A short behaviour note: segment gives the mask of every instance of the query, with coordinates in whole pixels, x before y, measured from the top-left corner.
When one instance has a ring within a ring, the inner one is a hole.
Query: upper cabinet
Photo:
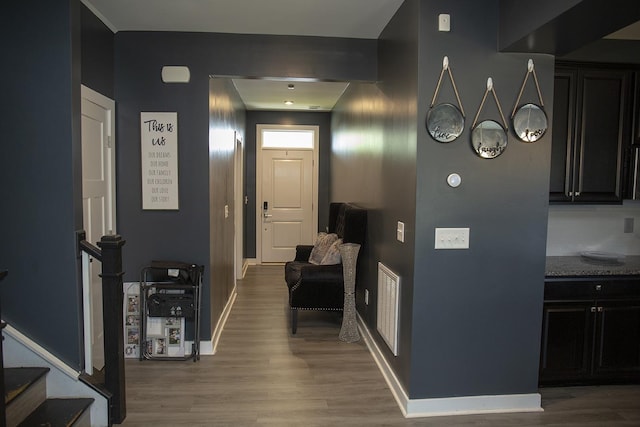
[[[622,201],[623,191],[625,152],[630,145],[631,133],[631,94],[633,72],[627,69],[604,67],[569,65],[557,65],[555,78],[550,191],[550,203],[617,203]]]

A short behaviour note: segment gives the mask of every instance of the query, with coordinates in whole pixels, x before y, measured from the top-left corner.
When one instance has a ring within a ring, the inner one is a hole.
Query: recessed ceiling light
[[[316,105],[311,105],[313,106],[309,106],[309,109],[314,110],[316,110],[320,108],[320,107]]]
[[[288,100],[284,101],[284,104],[287,105],[293,105],[294,103],[294,101]]]
[[[295,85],[293,84],[288,84],[287,88],[290,90],[294,90],[295,89]]]

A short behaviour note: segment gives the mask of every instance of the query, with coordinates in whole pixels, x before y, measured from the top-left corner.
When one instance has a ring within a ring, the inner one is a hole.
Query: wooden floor
[[[553,388],[541,389],[545,413],[503,414],[405,419],[364,343],[347,344],[339,341],[340,317],[334,313],[300,313],[298,332],[292,337],[289,330],[286,289],[281,266],[252,266],[238,288],[238,298],[223,332],[216,356],[203,356],[199,362],[144,361],[128,360],[126,364],[127,394],[127,416],[124,426],[359,426],[634,426],[640,426],[640,386],[624,386]]]

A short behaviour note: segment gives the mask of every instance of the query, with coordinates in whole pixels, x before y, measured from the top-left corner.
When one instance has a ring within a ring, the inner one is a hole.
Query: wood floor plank
[[[290,334],[289,313],[282,266],[256,266],[250,268],[238,287],[238,296],[222,335],[216,356],[202,356],[199,362],[138,361],[130,359],[126,361],[127,397],[127,417],[122,425],[131,427],[142,426],[305,426],[399,426],[481,426],[502,427],[561,426],[565,427],[602,426],[621,427],[640,426],[640,386],[618,386],[551,388],[541,388],[545,412],[405,419],[364,343],[347,344],[338,340],[341,319],[339,313],[300,311],[297,335]]]

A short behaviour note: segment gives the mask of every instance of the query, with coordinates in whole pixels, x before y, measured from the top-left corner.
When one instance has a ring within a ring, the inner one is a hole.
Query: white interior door
[[[262,262],[285,262],[293,259],[295,255],[295,247],[299,244],[312,244],[314,235],[313,230],[312,212],[313,208],[312,187],[313,152],[308,150],[263,150],[262,191]]]
[[[83,86],[81,106],[82,153],[83,201],[83,227],[86,232],[87,241],[95,245],[104,235],[115,233],[115,151],[112,146],[112,142],[114,102],[103,96]],[[89,374],[93,368],[101,369],[104,365],[104,348],[102,302],[102,289],[100,276],[101,266],[98,260],[93,259],[89,265],[88,275],[90,283],[88,287],[89,297],[88,307],[84,307],[85,313],[85,341],[90,340],[90,346],[85,346],[85,352],[90,349],[90,358],[85,361],[85,365],[90,362],[90,366],[84,366]],[[90,332],[90,337],[87,336],[87,328]]]

